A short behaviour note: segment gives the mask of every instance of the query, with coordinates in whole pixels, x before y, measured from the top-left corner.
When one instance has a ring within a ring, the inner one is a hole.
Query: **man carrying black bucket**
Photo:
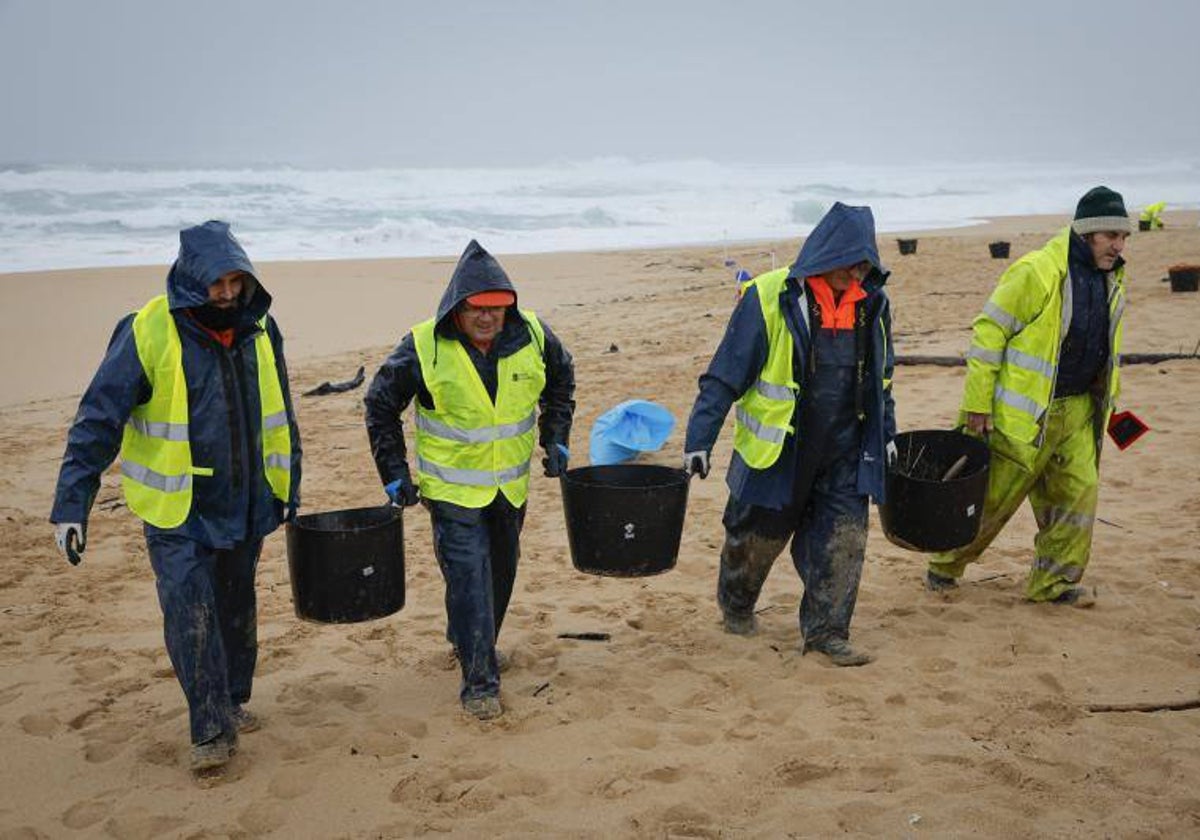
[[[461,703],[470,714],[485,720],[502,715],[496,640],[506,612],[515,579],[535,435],[545,451],[544,474],[556,478],[566,470],[573,410],[574,372],[571,356],[545,323],[532,312],[518,308],[516,291],[500,264],[474,240],[460,258],[434,317],[415,326],[378,371],[365,397],[366,423],[377,470],[393,503],[409,507],[422,500],[431,513],[435,553],[445,581],[449,636],[462,670]],[[400,415],[415,397],[416,482],[411,478]]]
[[[1087,192],[1078,203],[1073,222],[1041,249],[1028,254],[1007,269],[974,324],[960,421],[973,433],[986,437],[991,453],[987,491],[978,536],[969,546],[932,557],[927,572],[927,587],[938,592],[953,588],[969,563],[977,559],[1028,496],[1039,528],[1025,596],[1031,601],[1083,606],[1094,604],[1094,594],[1080,585],[1089,557],[1098,492],[1100,443],[1119,392],[1119,359],[1125,301],[1123,249],[1132,227],[1121,195],[1101,185]]]
[[[891,385],[893,359],[889,302],[882,288],[888,276],[879,261],[871,208],[846,206],[837,202],[810,234],[793,265],[763,274],[750,283],[733,313],[723,339],[700,382],[686,435],[684,465],[689,473],[707,476],[711,451],[730,407],[736,402],[734,451],[727,477],[730,494],[723,518],[726,534],[721,560],[717,597],[726,631],[747,636],[756,632],[755,604],[773,562],[791,539],[791,557],[805,585],[799,613],[804,652],[818,651],[838,666],[865,665],[872,658],[849,644],[849,630],[863,565],[868,523],[868,498],[883,499],[885,458],[894,450],[895,424]]]
[[[179,254],[167,277],[167,291],[118,323],[104,359],[82,399],[68,437],[51,516],[59,549],[75,564],[85,549],[88,516],[103,474],[119,453],[125,502],[145,523],[145,535],[164,619],[166,648],[189,705],[192,770],[208,772],[225,764],[236,747],[238,733],[258,728],[258,718],[246,709],[257,657],[255,573],[263,538],[294,515],[299,501],[301,447],[291,402],[281,334],[268,312],[272,299],[259,282],[251,262],[225,222],[212,221],[181,231]]]

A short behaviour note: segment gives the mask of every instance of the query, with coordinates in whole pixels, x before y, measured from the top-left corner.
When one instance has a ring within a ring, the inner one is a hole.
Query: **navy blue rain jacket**
[[[803,395],[811,338],[804,278],[865,261],[873,267],[862,286],[868,296],[857,305],[867,307],[867,323],[870,336],[864,398],[864,416],[857,479],[857,491],[881,503],[884,495],[885,445],[896,435],[894,405],[890,390],[883,387],[883,379],[891,379],[893,363],[890,304],[883,287],[889,275],[881,264],[875,241],[874,221],[869,207],[853,207],[837,202],[807,238],[791,268],[780,298],[781,310],[794,341],[793,367]],[[732,314],[724,336],[706,372],[699,378],[699,393],[690,415],[684,451],[711,451],[732,404],[755,383],[768,357],[768,341],[755,286],[749,287]],[[751,469],[735,451],[726,478],[731,494],[742,503],[781,510],[792,499],[798,459],[805,457],[803,442],[788,434],[778,461],[765,470]],[[797,428],[799,402],[791,424]]]
[[[402,340],[374,377],[365,397],[365,420],[377,469],[384,485],[408,475],[403,427],[400,416],[415,396],[425,408],[434,409],[432,397],[425,386],[411,331]],[[459,304],[472,295],[486,291],[516,291],[500,264],[473,239],[460,258],[437,309],[435,329],[439,335],[458,339],[464,346],[490,396],[496,398],[498,360],[513,355],[534,340],[515,302],[507,309],[504,327],[486,354],[479,351],[458,329],[451,315]],[[557,444],[568,447],[575,403],[573,398],[575,385],[572,357],[544,320],[540,319],[546,340],[541,350],[546,369],[546,383],[539,401],[539,443],[545,450]]]
[[[267,312],[272,299],[257,280],[251,262],[224,222],[211,221],[180,232],[180,253],[167,278],[167,299],[180,336],[189,407],[189,439],[194,465],[213,468],[213,476],[193,476],[193,505],[186,521],[171,531],[216,549],[230,548],[234,543],[262,537],[277,528],[286,511],[266,482],[262,455],[261,412],[254,340],[261,331],[257,323],[266,314],[266,331],[272,343],[282,386],[291,434],[291,508],[299,505],[301,446],[290,394],[281,333]],[[149,400],[151,389],[138,357],[130,314],[118,323],[99,368],[82,399],[68,436],[50,521],[86,523],[102,475],[118,455],[124,426],[134,407]],[[252,274],[242,291],[244,303],[233,346],[228,350],[202,329],[187,311],[208,302],[208,286],[233,269]],[[147,532],[160,531],[147,523]]]

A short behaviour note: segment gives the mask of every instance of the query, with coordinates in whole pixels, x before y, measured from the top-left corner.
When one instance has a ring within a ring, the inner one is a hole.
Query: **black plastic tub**
[[[895,440],[898,453],[896,464],[887,469],[885,500],[879,511],[885,536],[895,544],[911,550],[931,552],[951,550],[970,544],[978,534],[987,487],[990,453],[985,442],[955,430],[923,430],[898,434]],[[956,477],[949,480],[941,480],[964,455],[968,460]]]
[[[1168,268],[1168,275],[1172,292],[1195,292],[1200,290],[1200,266],[1181,265]]]
[[[1138,230],[1142,232],[1146,232],[1151,230],[1151,222],[1148,220],[1140,219],[1138,222]]]
[[[577,570],[589,574],[622,577],[642,577],[658,574],[674,568],[678,555],[686,509],[689,479],[684,470],[658,465],[625,464],[576,468],[568,471],[561,478],[563,504],[572,561]]]
[[[905,255],[911,255],[916,253],[918,241],[917,239],[897,239],[900,254]]]
[[[403,521],[399,509],[389,506],[343,510],[297,516],[287,527],[287,553],[295,611],[299,618],[326,623],[352,623],[388,616],[400,610],[405,604],[405,583]]]
[[[1005,259],[1009,257],[1010,251],[1010,243],[1006,241],[996,241],[989,244],[989,251],[992,258],[998,258]]]

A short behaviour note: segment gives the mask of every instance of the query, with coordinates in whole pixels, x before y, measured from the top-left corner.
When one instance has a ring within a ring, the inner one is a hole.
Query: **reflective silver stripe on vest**
[[[418,412],[416,422],[418,428],[438,437],[462,443],[489,443],[495,441],[520,437],[534,428],[536,420],[533,412],[519,422],[475,429],[462,429],[451,426],[433,418]]]
[[[743,408],[743,407],[738,406],[736,413],[737,420],[752,433],[755,437],[772,444],[780,444],[785,440],[786,430],[772,428],[764,426],[754,418]]]
[[[274,468],[290,470],[290,457],[282,454],[275,453],[273,454],[268,454],[265,459],[265,463],[268,468]]]
[[[1016,409],[1025,412],[1038,420],[1044,412],[1044,408],[1035,401],[1022,395],[996,385],[994,392],[994,399]]]
[[[286,410],[265,416],[263,420],[263,424],[264,432],[287,425],[288,421],[287,419]]]
[[[432,476],[450,484],[473,486],[499,486],[517,479],[528,473],[530,468],[528,461],[516,466],[496,472],[447,467],[431,462],[417,455],[417,465],[419,472]]]
[[[1071,511],[1061,507],[1051,507],[1040,512],[1037,518],[1041,527],[1045,528],[1060,524],[1067,524],[1082,531],[1089,531],[1093,529],[1094,517],[1090,514]]]
[[[1026,325],[1018,319],[1006,312],[989,300],[985,304],[982,311],[993,320],[1012,333],[1020,332]]]
[[[1082,579],[1084,570],[1082,566],[1075,565],[1061,564],[1048,557],[1036,557],[1032,569],[1060,577],[1069,582],[1076,583]]]
[[[1009,346],[1003,353],[1007,362],[1023,369],[1038,373],[1049,379],[1054,378],[1055,368],[1054,364],[1018,350]]]
[[[791,400],[795,398],[795,393],[793,389],[787,386],[773,384],[759,378],[756,384],[755,388],[757,392],[766,398],[780,400]]]
[[[1110,316],[1110,328],[1109,332],[1110,348],[1115,344],[1116,331],[1122,319],[1126,303],[1126,299],[1123,295],[1118,303],[1115,311]]]
[[[991,350],[980,347],[976,345],[972,345],[966,355],[966,359],[976,359],[985,363],[999,365],[1003,359],[1003,355],[1001,351]]]
[[[188,442],[189,425],[185,423],[154,422],[135,417],[130,417],[127,423],[136,431],[145,436],[175,442]]]
[[[123,461],[120,468],[122,473],[129,478],[139,483],[157,490],[168,493],[181,491],[190,487],[192,482],[192,476],[189,474],[169,476],[151,470],[143,465],[128,461]]]

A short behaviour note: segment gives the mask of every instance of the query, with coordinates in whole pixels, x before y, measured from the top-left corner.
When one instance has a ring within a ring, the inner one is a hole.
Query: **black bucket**
[[[686,509],[689,479],[683,470],[660,465],[627,464],[576,468],[568,471],[561,478],[563,504],[573,565],[580,571],[590,574],[623,577],[642,577],[661,573],[674,568],[677,559]]]
[[[895,439],[898,455],[896,464],[888,468],[886,478],[886,499],[879,509],[882,527],[887,538],[896,545],[915,551],[944,551],[965,546],[974,540],[978,533],[988,481],[989,449],[983,441],[958,431],[924,430],[898,434]],[[968,460],[953,479],[941,480],[964,455]]]
[[[1149,220],[1139,219],[1138,224],[1138,230],[1144,232],[1151,230],[1151,223]]]
[[[1172,292],[1195,292],[1200,290],[1200,266],[1188,265],[1170,266],[1168,274]]]
[[[918,239],[897,239],[900,254],[905,255],[915,254],[917,249]]]
[[[998,258],[1005,259],[1009,257],[1010,249],[1010,243],[1006,241],[996,241],[989,244],[989,251],[992,258]]]
[[[326,623],[352,623],[388,616],[400,610],[405,602],[403,522],[399,509],[389,506],[344,510],[298,516],[287,528],[287,553],[295,611],[299,618]]]

